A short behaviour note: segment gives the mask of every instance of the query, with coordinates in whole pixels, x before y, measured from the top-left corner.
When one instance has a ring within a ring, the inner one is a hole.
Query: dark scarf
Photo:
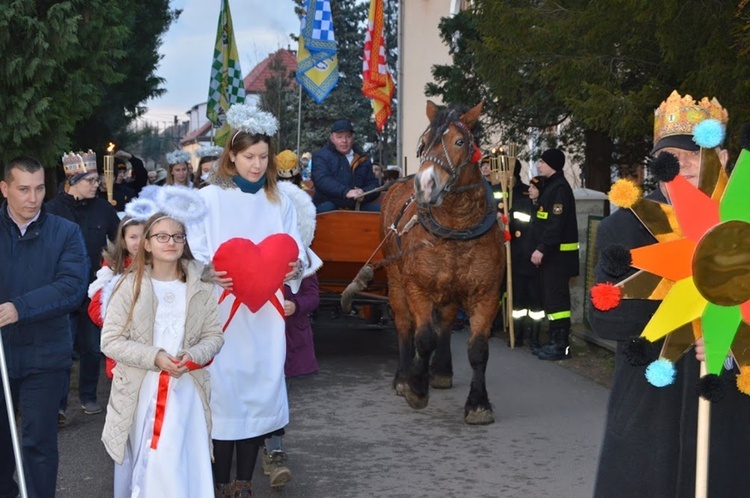
[[[240,189],[242,192],[256,194],[266,183],[266,176],[264,175],[259,181],[255,182],[251,182],[245,179],[239,175],[234,175],[232,178],[235,183]]]

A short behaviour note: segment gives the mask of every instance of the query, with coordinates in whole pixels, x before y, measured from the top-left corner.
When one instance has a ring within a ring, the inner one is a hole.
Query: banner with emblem
[[[304,9],[301,16],[301,25],[297,58],[297,66],[296,79],[316,103],[321,103],[330,93],[337,84],[339,75],[338,69],[337,46],[335,39],[330,0],[306,0]]]
[[[368,26],[366,34],[363,62],[363,80],[362,93],[371,100],[375,120],[378,133],[381,133],[387,120],[392,115],[391,102],[395,88],[392,77],[387,65],[384,32],[384,11],[383,0],[371,0],[369,12]]]
[[[230,9],[228,0],[222,0],[222,6],[218,23],[208,96],[206,117],[218,128],[214,137],[214,143],[224,146],[231,130],[225,119],[225,114],[232,105],[245,102],[245,94],[244,83],[233,28]]]

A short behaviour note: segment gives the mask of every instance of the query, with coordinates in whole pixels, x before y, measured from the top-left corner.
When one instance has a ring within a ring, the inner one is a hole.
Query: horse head
[[[438,206],[442,203],[444,196],[458,186],[468,183],[476,177],[482,179],[478,167],[465,168],[469,165],[476,166],[481,156],[475,144],[472,130],[476,124],[483,108],[483,102],[461,114],[454,106],[441,110],[432,102],[428,100],[426,111],[430,124],[420,138],[417,154],[420,162],[420,167],[415,176],[415,197],[420,207]]]

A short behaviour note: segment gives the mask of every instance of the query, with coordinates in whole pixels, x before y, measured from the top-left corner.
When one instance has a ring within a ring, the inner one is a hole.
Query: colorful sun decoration
[[[656,239],[657,243],[631,250],[632,266],[641,270],[616,285],[622,289],[622,299],[647,299],[663,301],[640,336],[652,342],[665,338],[660,359],[648,366],[646,375],[650,382],[658,387],[670,384],[674,376],[674,362],[691,347],[697,338],[703,336],[706,350],[706,365],[708,374],[719,375],[726,359],[734,357],[741,370],[737,382],[740,391],[750,395],[750,151],[744,149],[729,180],[714,149],[705,146],[701,150],[701,170],[698,189],[679,174],[665,184],[672,206],[641,198],[634,202],[621,192],[623,185],[617,187],[618,197],[628,199],[623,206],[631,210]]]

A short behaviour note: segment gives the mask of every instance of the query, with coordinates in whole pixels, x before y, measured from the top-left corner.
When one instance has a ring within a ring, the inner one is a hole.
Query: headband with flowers
[[[195,155],[200,158],[209,157],[219,157],[223,151],[222,147],[211,145],[203,146],[199,148],[195,151]]]
[[[172,165],[180,163],[189,162],[191,158],[191,154],[189,152],[182,150],[178,149],[166,154],[167,164]]]
[[[207,205],[197,190],[179,186],[164,186],[159,188],[155,195],[146,198],[142,197],[135,199],[127,204],[124,209],[126,214],[137,221],[144,222],[157,213],[163,213],[168,217],[174,219],[187,226],[200,222],[205,218],[208,212]]]
[[[226,115],[227,121],[232,128],[236,130],[232,142],[239,132],[244,132],[250,135],[254,135],[261,134],[269,137],[275,135],[278,129],[278,120],[271,114],[261,110],[254,105],[248,104],[234,104],[228,111]]]

